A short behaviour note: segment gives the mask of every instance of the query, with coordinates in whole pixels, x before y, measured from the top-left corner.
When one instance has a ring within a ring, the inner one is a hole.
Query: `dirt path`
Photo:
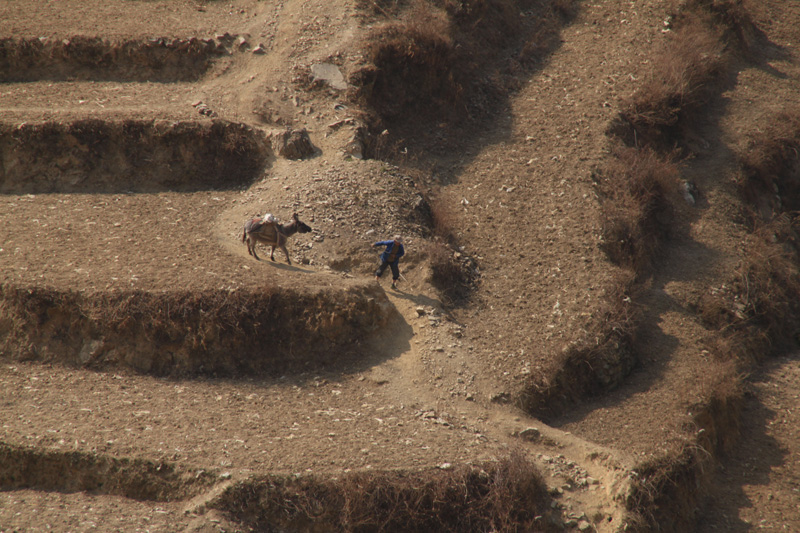
[[[271,157],[264,172],[244,187],[145,194],[7,194],[0,198],[2,282],[88,290],[256,290],[265,286],[343,290],[369,281],[377,256],[370,243],[398,232],[407,236],[409,252],[402,269],[408,281],[386,295],[396,310],[388,326],[342,353],[347,362],[295,375],[226,379],[161,379],[124,372],[98,372],[3,359],[0,369],[0,443],[48,451],[167,462],[186,472],[207,471],[220,483],[192,499],[169,502],[140,501],[104,493],[69,492],[56,478],[42,488],[0,492],[0,523],[10,528],[92,530],[209,531],[239,528],[201,506],[226,484],[260,474],[340,474],[358,470],[431,469],[495,459],[521,448],[539,465],[566,521],[588,516],[597,532],[615,532],[621,525],[629,471],[636,462],[686,441],[691,404],[701,396],[712,365],[701,345],[705,332],[690,310],[694,296],[727,278],[744,232],[731,224],[733,152],[783,104],[800,102],[798,62],[787,54],[739,69],[737,81],[712,111],[720,119],[703,127],[708,147],[683,169],[704,194],[701,203],[679,207],[686,237],[672,242],[640,304],[645,311],[640,367],[621,389],[577,408],[549,427],[501,402],[542,362],[573,343],[603,299],[614,270],[600,250],[600,212],[590,176],[609,154],[606,128],[619,109],[619,99],[637,88],[662,40],[668,1],[581,3],[581,12],[562,32],[560,45],[510,100],[492,125],[469,141],[462,152],[431,163],[445,183],[441,200],[455,209],[453,225],[466,252],[478,258],[483,277],[471,303],[447,314],[427,282],[421,225],[413,210],[420,185],[392,164],[347,158],[342,150],[352,137],[355,123],[331,127],[355,116],[335,90],[304,92],[293,80],[315,62],[334,60],[347,67],[359,62],[357,42],[364,30],[348,2],[243,2],[126,2],[119,18],[117,3],[102,2],[90,9],[80,2],[11,2],[0,5],[0,19],[14,22],[3,35],[64,38],[101,29],[105,38],[146,38],[153,35],[212,37],[220,33],[244,34],[267,49],[263,56],[244,52],[222,56],[198,83],[43,81],[0,85],[0,120],[12,124],[50,120],[206,120],[191,103],[202,99],[221,119],[251,123],[266,133],[289,126],[307,129],[318,152],[301,162]],[[743,426],[752,432],[718,476],[724,488],[714,496],[703,527],[745,531],[754,524],[795,527],[797,480],[797,364],[788,358],[774,363],[755,384]],[[315,231],[289,241],[294,266],[251,259],[239,239],[242,221],[269,210],[285,220],[296,211]],[[797,42],[798,8],[771,2],[757,22],[784,51]],[[767,447],[768,465],[746,461]]]

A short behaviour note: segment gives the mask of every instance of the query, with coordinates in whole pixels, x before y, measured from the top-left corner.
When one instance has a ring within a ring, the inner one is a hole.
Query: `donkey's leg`
[[[279,246],[285,255],[286,259],[288,264],[291,265],[291,261],[289,256],[288,251],[285,245],[281,244],[277,245]]]
[[[249,254],[255,258],[255,259],[259,260],[261,259],[257,256],[256,249],[257,240],[254,238],[250,236],[248,236],[247,241],[248,250]]]

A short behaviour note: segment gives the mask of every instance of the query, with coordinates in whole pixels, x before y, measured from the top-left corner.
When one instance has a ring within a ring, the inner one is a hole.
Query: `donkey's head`
[[[308,233],[312,231],[312,228],[299,220],[297,213],[292,214],[292,219],[294,223],[298,233]]]

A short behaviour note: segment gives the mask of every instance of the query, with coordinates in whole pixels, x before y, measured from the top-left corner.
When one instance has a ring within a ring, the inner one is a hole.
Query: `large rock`
[[[293,160],[299,160],[314,154],[316,150],[310,139],[307,130],[303,129],[297,130],[286,129],[286,130],[272,135],[272,143],[274,151],[282,157]]]

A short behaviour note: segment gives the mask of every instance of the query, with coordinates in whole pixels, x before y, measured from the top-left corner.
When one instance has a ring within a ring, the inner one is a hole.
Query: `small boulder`
[[[539,429],[534,427],[529,427],[519,433],[519,437],[524,440],[530,442],[538,442],[541,438],[541,434]]]
[[[272,136],[273,149],[282,157],[292,160],[299,160],[309,156],[315,153],[316,149],[311,142],[307,130],[303,128],[304,129],[296,130],[287,129],[279,133]]]
[[[342,73],[336,65],[329,63],[319,63],[311,66],[311,76],[314,81],[325,81],[331,88],[339,90],[346,90],[348,86]]]

